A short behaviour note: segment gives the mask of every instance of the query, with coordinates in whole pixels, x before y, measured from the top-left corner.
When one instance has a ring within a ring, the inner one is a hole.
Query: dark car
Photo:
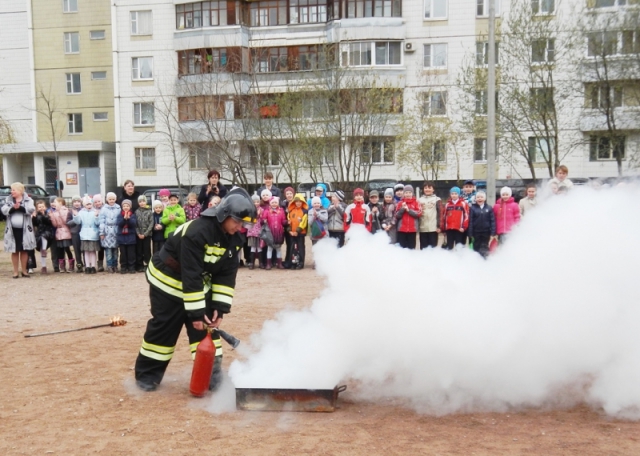
[[[154,200],[159,200],[158,193],[161,189],[165,188],[171,192],[171,194],[176,194],[179,198],[179,204],[183,205],[186,201],[189,193],[189,190],[185,188],[169,187],[163,187],[161,188],[155,188],[144,190],[143,194],[147,199],[147,203],[150,207]]]
[[[379,192],[380,196],[380,201],[382,201],[384,193],[387,188],[393,188],[399,181],[392,179],[375,179],[368,182],[365,186],[365,197],[368,198],[370,191],[375,190]]]

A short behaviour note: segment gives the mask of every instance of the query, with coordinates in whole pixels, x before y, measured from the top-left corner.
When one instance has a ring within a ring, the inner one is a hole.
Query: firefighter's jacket
[[[229,313],[231,308],[238,266],[238,251],[244,243],[244,236],[239,232],[233,235],[226,234],[215,216],[204,216],[200,218],[186,223],[178,227],[172,236],[168,238],[162,250],[154,255],[146,273],[147,281],[153,286],[161,290],[176,301],[183,304],[190,320],[202,320],[207,306],[221,314]]]

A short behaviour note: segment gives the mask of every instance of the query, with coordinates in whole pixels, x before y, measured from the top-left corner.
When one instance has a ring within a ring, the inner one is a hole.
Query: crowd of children
[[[344,191],[336,190],[328,199],[325,184],[318,184],[308,201],[289,186],[282,193],[273,184],[273,175],[265,173],[264,184],[252,198],[257,209],[257,223],[245,233],[247,238],[242,264],[253,270],[257,262],[260,269],[303,269],[305,262],[305,240],[308,234],[312,244],[327,236],[336,239],[341,248],[345,242],[345,234],[352,225],[360,224],[373,233],[384,230],[392,243],[410,249],[441,246],[448,249],[467,244],[484,257],[488,255],[493,241],[503,242],[522,216],[537,208],[536,185],[527,186],[526,196],[516,203],[508,186],[501,189],[500,198],[493,207],[488,204],[485,191],[476,191],[473,180],[465,181],[461,189],[455,186],[451,188],[446,202],[436,196],[433,182],[424,182],[421,198],[416,198],[413,186],[400,184],[384,190],[382,202],[378,191],[372,189],[365,203],[364,191],[358,188],[353,191],[353,203],[346,205]],[[52,197],[49,209],[43,200],[37,201],[32,215],[42,274],[47,274],[47,251],[51,252],[54,272],[82,272],[89,274],[106,271],[112,273],[128,273],[143,272],[152,255],[162,249],[166,239],[184,223],[198,218],[207,207],[215,207],[221,200],[219,194],[213,194],[207,205],[203,205],[195,193],[190,193],[184,206],[180,206],[178,196],[163,188],[149,208],[145,195],[140,195],[135,203],[125,198],[117,205],[115,193],[107,192],[104,204],[101,195],[73,197],[70,209],[63,198]],[[561,166],[549,185],[552,194],[560,193],[572,187],[566,167]],[[32,267],[35,268],[35,257],[32,252]]]

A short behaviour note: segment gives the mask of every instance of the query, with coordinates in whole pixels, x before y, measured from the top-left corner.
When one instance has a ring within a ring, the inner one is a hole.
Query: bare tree
[[[55,159],[56,177],[56,189],[58,196],[62,196],[62,191],[60,187],[60,172],[58,152],[58,147],[59,139],[62,134],[63,129],[66,122],[61,122],[64,118],[64,113],[58,109],[56,98],[51,93],[51,87],[46,91],[40,86],[36,91],[36,113],[43,117],[47,125],[50,135],[50,139]],[[44,142],[40,141],[46,151],[47,150]]]

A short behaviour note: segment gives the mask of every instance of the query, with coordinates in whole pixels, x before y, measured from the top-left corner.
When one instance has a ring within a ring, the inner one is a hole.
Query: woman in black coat
[[[131,212],[134,213],[139,207],[138,199],[141,194],[135,190],[135,183],[131,180],[126,180],[124,183],[119,196],[116,202],[119,206],[124,199],[129,199],[132,205]]]
[[[198,201],[202,206],[202,211],[206,210],[211,197],[216,196],[222,198],[227,194],[227,190],[225,186],[219,182],[220,178],[220,174],[217,170],[213,169],[207,174],[208,180],[208,184],[203,185],[200,192],[198,197]]]

